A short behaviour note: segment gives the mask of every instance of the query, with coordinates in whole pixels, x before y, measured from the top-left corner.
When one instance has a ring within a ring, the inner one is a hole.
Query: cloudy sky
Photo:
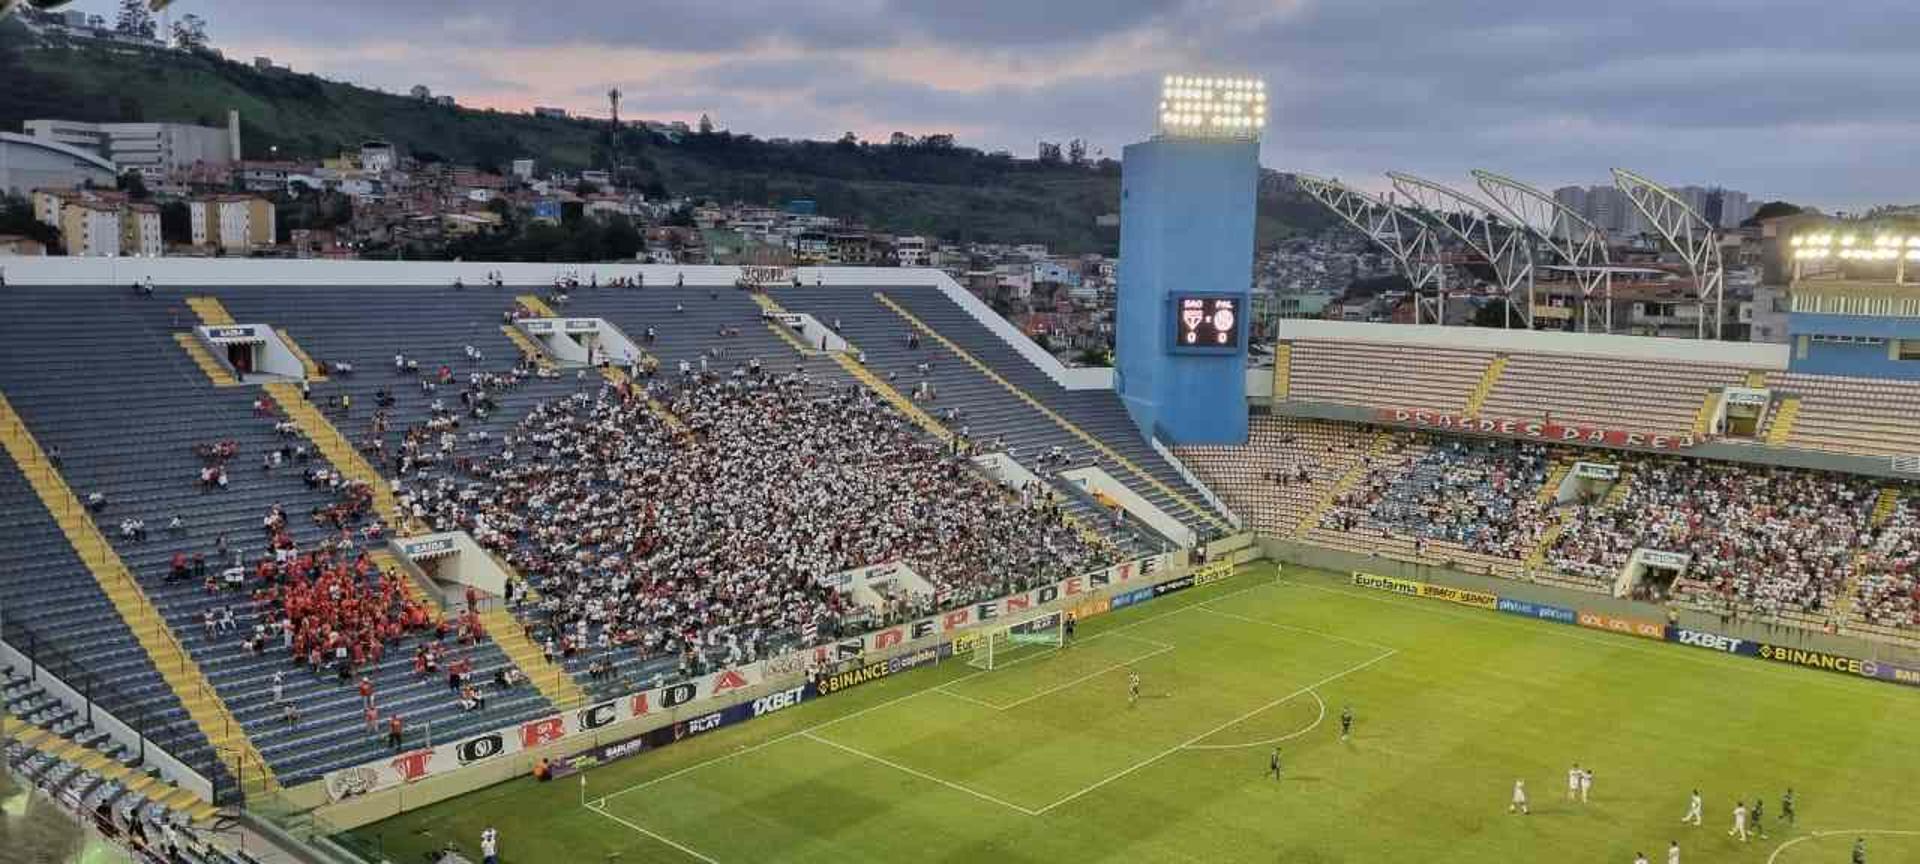
[[[1670,185],[1714,184],[1836,209],[1920,201],[1919,4],[1908,0],[1733,0],[1570,2],[1563,0],[631,0],[344,0],[296,5],[281,0],[178,0],[172,14],[199,13],[229,56],[267,55],[300,69],[398,92],[421,83],[470,105],[515,109],[547,104],[604,117],[609,86],[625,92],[624,117],[693,120],[707,112],[723,127],[768,138],[949,132],[966,144],[1032,156],[1036,141],[1083,137],[1110,155],[1150,132],[1158,82],[1167,72],[1252,73],[1265,77],[1274,103],[1262,160],[1268,167],[1362,180],[1392,168],[1452,181],[1481,166],[1544,186],[1606,182],[1609,167],[1628,167]],[[80,0],[74,7],[109,12],[114,0]]]

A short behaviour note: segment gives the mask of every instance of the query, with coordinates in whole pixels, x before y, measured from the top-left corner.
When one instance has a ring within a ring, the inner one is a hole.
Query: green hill
[[[35,39],[15,21],[0,26],[0,129],[17,129],[23,120],[46,117],[96,121],[164,121],[224,125],[227,109],[239,109],[246,157],[325,157],[370,138],[389,140],[423,161],[449,161],[499,171],[514,157],[535,156],[544,167],[569,171],[618,165],[620,180],[655,195],[678,195],[776,205],[794,198],[814,198],[822,213],[862,222],[877,229],[977,242],[1044,243],[1057,252],[1117,251],[1117,229],[1096,226],[1098,216],[1118,212],[1119,169],[1111,160],[1082,166],[1014,159],[940,141],[907,145],[807,141],[774,143],[746,135],[691,135],[676,141],[630,126],[614,135],[605,121],[549,118],[446,106],[286,71],[264,71],[209,55]],[[1327,215],[1284,182],[1265,182],[1260,197],[1260,237],[1263,246],[1296,231],[1316,231],[1327,224]]]

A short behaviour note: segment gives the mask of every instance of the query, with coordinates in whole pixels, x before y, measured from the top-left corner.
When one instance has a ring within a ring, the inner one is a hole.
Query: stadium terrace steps
[[[1563,457],[1555,459],[1553,466],[1537,494],[1536,499],[1537,503],[1543,506],[1551,506],[1554,502],[1560,487],[1573,466],[1573,461],[1568,458]]]
[[[1708,393],[1703,399],[1695,416],[1692,426],[1693,434],[1698,438],[1703,438],[1708,432],[1712,418],[1724,397],[1724,391],[1716,390]]]
[[[555,706],[561,709],[583,705],[590,699],[564,665],[547,662],[541,650],[528,638],[522,625],[495,603],[480,611],[480,619],[488,635],[533,686]]]
[[[1313,531],[1342,495],[1355,486],[1367,473],[1371,459],[1381,454],[1392,439],[1391,433],[1383,430],[1376,433],[1368,447],[1365,456],[1354,461],[1336,483],[1329,487],[1314,506],[1302,519],[1292,532],[1296,538],[1305,538]]]
[[[787,327],[777,320],[763,319],[766,327],[790,346],[803,357],[818,356],[821,351],[806,344]],[[780,315],[787,314],[786,310],[765,291],[754,291],[751,296],[764,312],[770,315]],[[849,342],[849,351],[855,350]]]
[[[1751,389],[1763,389],[1767,387],[1767,372],[1756,370],[1750,370],[1746,373],[1745,386]]]
[[[531,361],[541,370],[554,370],[556,366],[543,348],[519,328],[511,324],[505,324],[500,327],[501,332],[518,348],[523,357]]]
[[[211,383],[217,387],[235,387],[240,385],[240,381],[234,377],[230,371],[215,358],[195,334],[188,332],[175,332],[172,337],[199,369],[205,373]]]
[[[234,777],[262,779],[270,789],[276,781],[270,768],[226,703],[218,695],[197,662],[187,653],[129,568],[99,530],[91,515],[51,462],[4,394],[0,394],[0,442],[24,475],[130,631],[146,651],[156,669],[174,691],[181,704]]]
[[[297,386],[284,382],[273,382],[262,386],[276,402],[289,421],[293,422],[314,444],[331,465],[349,480],[366,484],[372,491],[374,512],[397,533],[405,533],[407,529],[395,501],[391,485],[380,475],[325,416],[301,392]]]
[[[1449,413],[1459,411],[1471,402],[1478,384],[1485,381],[1487,368],[1497,357],[1490,351],[1423,346],[1362,344],[1328,340],[1302,339],[1291,344],[1288,395],[1293,400],[1332,403],[1375,409],[1421,409]],[[1356,375],[1354,370],[1366,370],[1367,374]]]
[[[1771,417],[1765,438],[1766,443],[1771,446],[1784,446],[1792,434],[1802,404],[1799,396],[1787,396],[1781,400]]]
[[[556,311],[537,295],[524,294],[515,296],[515,302],[529,312],[538,317],[545,318],[554,318],[561,317]]]
[[[1898,507],[1901,496],[1899,489],[1891,485],[1881,487],[1878,494],[1873,511],[1870,524],[1877,528],[1885,525],[1893,515]]]
[[[275,331],[283,343],[302,365],[304,374],[309,381],[320,382],[328,380],[328,376],[322,373],[318,365],[306,351],[295,341],[290,333],[285,328],[276,328]]]
[[[201,295],[187,297],[185,303],[201,320],[206,326],[229,326],[237,323],[217,297]]]
[[[1231,531],[1231,526],[1217,513],[1180,492],[1040,401],[932,327],[883,292],[875,292],[874,298],[898,315],[914,328],[938,341],[957,357],[1074,436],[1134,476],[1145,482],[1187,513],[1215,531],[1223,533]]]
[[[662,422],[674,433],[685,433],[689,428],[686,423],[667,406],[649,393],[645,398],[650,409],[661,417]],[[633,388],[639,386],[626,371],[616,366],[609,364],[600,367],[600,372],[604,380],[618,387],[622,386]],[[657,358],[643,352],[640,361],[657,367]]]
[[[164,785],[152,775],[129,766],[108,753],[80,744],[29,721],[11,716],[0,717],[0,738],[4,738],[72,765],[79,770],[71,782],[85,782],[79,772],[93,775],[102,782],[117,783],[129,793],[140,795],[186,817],[190,824],[201,827],[210,827],[220,818],[219,808],[187,790]]]
[[[1281,342],[1275,345],[1273,391],[1273,399],[1283,401],[1291,397],[1291,372],[1293,352],[1293,344],[1289,342]]]
[[[1508,355],[1496,355],[1486,368],[1464,406],[1464,415],[1469,416],[1478,416],[1485,403],[1488,396],[1498,382],[1508,363]]]

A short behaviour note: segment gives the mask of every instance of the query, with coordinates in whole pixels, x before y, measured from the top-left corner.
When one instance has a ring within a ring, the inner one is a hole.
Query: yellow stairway
[[[1290,398],[1290,373],[1293,345],[1289,342],[1281,342],[1276,345],[1275,352],[1275,361],[1273,385],[1273,399],[1277,401],[1283,401]]]
[[[1724,391],[1715,390],[1710,392],[1706,395],[1697,411],[1693,424],[1693,433],[1697,439],[1703,437],[1709,432],[1709,425],[1721,402],[1724,397]]]
[[[1894,513],[1898,505],[1900,498],[1900,492],[1893,486],[1883,486],[1879,492],[1872,515],[1872,525],[1876,527],[1885,525]]]
[[[1475,388],[1471,393],[1465,407],[1465,415],[1476,417],[1483,407],[1491,392],[1500,379],[1509,361],[1508,356],[1503,354],[1495,357],[1488,365]]]
[[[523,627],[497,602],[479,615],[488,635],[541,693],[557,707],[566,708],[586,704],[588,697],[564,666],[558,663],[548,664],[541,651],[526,635]]]
[[[211,296],[191,296],[186,299],[187,306],[198,315],[204,325],[213,326],[229,326],[237,323],[226,310],[219,299]]]
[[[1766,372],[1755,370],[1750,370],[1746,373],[1745,384],[1746,387],[1752,389],[1764,389],[1766,386]]]
[[[502,333],[519,349],[523,356],[533,361],[537,367],[546,370],[551,370],[556,368],[550,357],[546,353],[535,341],[518,327],[510,324],[500,326]]]
[[[1098,452],[1109,462],[1120,466],[1223,533],[1233,529],[1220,515],[1205,505],[1197,503],[1160,480],[1024,391],[958,345],[927,325],[903,307],[882,293],[875,292],[874,298],[899,315],[917,330],[936,340],[962,360]]]
[[[1557,460],[1552,467],[1548,476],[1537,494],[1537,503],[1543,506],[1551,505],[1554,501],[1560,487],[1573,466],[1572,462],[1564,460]]]
[[[1362,479],[1367,473],[1369,458],[1358,458],[1321,497],[1314,506],[1295,526],[1292,532],[1295,537],[1303,538],[1316,527],[1326,513],[1334,506],[1338,499]],[[1391,440],[1391,434],[1384,430],[1376,433],[1366,453],[1369,457],[1379,455]]]
[[[1801,399],[1797,396],[1787,396],[1781,400],[1775,409],[1766,434],[1766,443],[1773,446],[1780,446],[1786,443],[1791,433],[1801,406]]]
[[[373,505],[376,513],[395,533],[407,533],[407,523],[402,520],[390,485],[338,430],[311,402],[304,398],[296,385],[283,382],[275,382],[262,385],[279,405],[284,414],[310,439],[333,467],[349,480],[368,484],[373,494]]]
[[[275,330],[281,340],[295,357],[301,362],[306,378],[313,381],[323,381],[328,380],[327,376],[321,374],[318,365],[294,340],[288,331],[282,328]]]
[[[241,384],[230,371],[214,357],[203,342],[193,332],[177,332],[173,334],[174,340],[206,375],[215,387],[233,387]]]
[[[187,712],[236,777],[250,783],[263,779],[270,788],[276,782],[266,762],[199,667],[176,638],[144,590],[98,528],[81,501],[49,461],[48,457],[4,395],[0,395],[0,440],[116,610],[180,700]]]
[[[770,331],[787,343],[803,356],[809,357],[819,355],[822,351],[808,345],[778,320],[764,319],[764,323]],[[750,295],[765,312],[775,315],[786,314],[784,308],[764,291],[755,291]]]
[[[556,318],[561,316],[547,304],[536,295],[527,294],[516,296],[516,302],[530,312],[539,317],[546,318]]]
[[[660,416],[668,429],[676,433],[686,432],[689,427],[668,406],[649,394],[646,398],[648,407]],[[616,385],[625,384],[636,388],[640,386],[625,370],[610,364],[600,368],[601,376],[607,381]],[[657,365],[657,358],[643,352],[639,362]]]

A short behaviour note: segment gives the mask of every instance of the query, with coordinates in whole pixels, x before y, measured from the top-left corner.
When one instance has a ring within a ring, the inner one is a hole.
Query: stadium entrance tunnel
[[[560,367],[575,368],[610,363],[624,367],[636,364],[648,354],[613,323],[601,318],[523,318],[514,324]]]
[[[217,362],[225,366],[242,383],[264,383],[272,381],[297,381],[306,379],[306,368],[300,357],[273,327],[263,324],[229,324],[225,325],[199,325],[194,328],[194,337],[202,343]]]

